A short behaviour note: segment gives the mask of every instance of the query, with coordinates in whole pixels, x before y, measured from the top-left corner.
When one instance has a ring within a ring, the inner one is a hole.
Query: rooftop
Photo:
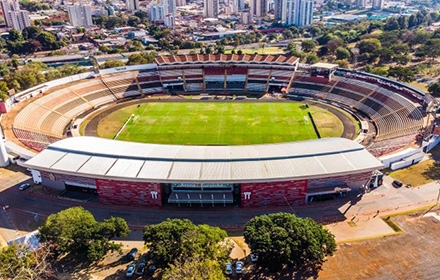
[[[34,169],[57,173],[81,175],[86,177],[136,181],[167,182],[250,182],[265,181],[294,180],[323,177],[340,174],[364,172],[382,168],[382,164],[362,146],[355,142],[344,138],[329,138],[299,142],[241,146],[198,146],[147,144],[128,142],[83,136],[63,139],[49,146],[35,157],[27,161],[25,165]]]

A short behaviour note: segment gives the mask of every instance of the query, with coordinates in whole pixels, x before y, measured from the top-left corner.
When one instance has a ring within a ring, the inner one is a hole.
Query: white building
[[[20,10],[19,3],[18,1],[12,0],[3,0],[2,2],[1,0],[1,5],[3,12],[4,17],[6,24],[7,27],[12,28],[19,30],[21,30],[26,27],[31,25],[30,23],[30,19],[28,11],[22,10]]]
[[[306,26],[311,24],[313,19],[313,0],[286,0],[286,11],[287,11],[285,24],[287,25]]]
[[[84,27],[93,25],[91,8],[92,7],[81,4],[82,5],[75,5],[69,6],[67,7],[69,18],[69,20],[72,26],[79,27]]]
[[[218,18],[219,10],[219,0],[204,0],[204,16],[207,18]]]
[[[243,0],[235,0],[237,8],[239,12],[243,11],[245,6],[245,1]]]
[[[135,11],[139,10],[139,0],[126,0],[126,10],[129,11]]]
[[[176,0],[176,6],[179,6],[177,7],[182,6],[186,6],[187,5],[187,1],[185,0]]]
[[[357,8],[365,8],[366,6],[366,0],[356,0],[356,4]]]
[[[375,9],[379,10],[384,8],[384,2],[386,1],[382,0],[373,0],[373,3],[372,8]]]
[[[160,5],[156,3],[154,3],[149,7],[148,12],[148,14],[150,21],[164,20],[164,9],[163,5]]]
[[[268,5],[266,0],[250,0],[250,10],[251,14],[255,17],[261,17],[266,15],[267,11],[267,5]]]
[[[30,18],[29,15],[28,11],[22,10],[18,11],[9,11],[9,16],[12,21],[12,28],[22,31],[25,27],[31,26]]]
[[[173,14],[169,14],[165,16],[164,21],[164,25],[168,27],[171,27],[175,25],[175,18]]]

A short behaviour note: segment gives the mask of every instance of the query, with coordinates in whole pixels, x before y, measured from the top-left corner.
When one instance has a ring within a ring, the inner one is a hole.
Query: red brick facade
[[[359,183],[366,183],[366,182],[371,175],[371,171],[368,171],[370,172],[366,172],[357,174],[349,174],[341,176],[316,179],[310,179],[309,182],[309,188],[336,185],[345,184],[352,188],[359,187],[360,187]]]
[[[304,204],[305,202],[308,185],[308,180],[300,180],[298,181],[270,182],[271,183],[247,183],[241,184],[241,206],[243,207],[270,206],[276,206],[299,205]]]
[[[136,182],[118,181],[110,180],[96,179],[97,190],[100,202],[106,203],[127,205],[152,206],[162,206],[161,187],[159,183]]]

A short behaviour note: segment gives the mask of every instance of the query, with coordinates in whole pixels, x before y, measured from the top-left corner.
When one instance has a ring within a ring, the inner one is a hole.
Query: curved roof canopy
[[[383,167],[382,163],[356,142],[342,138],[328,138],[299,142],[241,146],[198,146],[147,144],[128,142],[83,136],[63,139],[51,145],[34,157],[26,162],[26,166],[37,170],[95,178],[101,178],[117,180],[160,182],[223,182],[228,183],[251,182],[262,182],[306,179],[332,176],[370,171]]]
[[[297,57],[281,55],[270,55],[248,54],[206,54],[202,55],[196,54],[191,55],[178,55],[160,56],[156,57],[156,62],[158,66],[174,65],[193,64],[220,63],[229,63],[236,64],[240,63],[255,64],[261,64],[278,65],[293,66],[297,64],[299,60]]]

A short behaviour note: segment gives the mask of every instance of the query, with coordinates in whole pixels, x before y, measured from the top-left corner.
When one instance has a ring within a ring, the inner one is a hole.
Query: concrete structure
[[[380,10],[384,8],[384,4],[385,0],[373,0],[372,8],[378,10]]]
[[[14,11],[18,11],[20,10],[19,5],[19,1],[9,0],[3,0],[2,2],[1,0],[1,5],[3,12],[3,14],[5,21],[7,27],[13,27],[13,23],[11,18],[10,16],[10,12]]]
[[[313,0],[286,0],[286,13],[287,11],[286,20],[286,25],[306,26],[311,24],[313,19]]]
[[[267,7],[268,5],[266,0],[250,0],[250,11],[253,17],[260,17],[265,16],[268,11],[267,12]]]
[[[126,0],[126,10],[129,11],[135,11],[139,10],[139,0]]]
[[[164,25],[168,27],[171,27],[175,25],[175,16],[173,14],[169,14],[165,16],[164,21]]]
[[[148,14],[150,21],[164,20],[165,16],[164,12],[164,8],[163,5],[160,5],[156,3],[154,3],[149,7],[148,12]]]
[[[356,0],[356,7],[359,8],[365,8],[366,6],[366,0]]]
[[[29,15],[28,11],[22,10],[18,11],[10,11],[9,13],[9,17],[12,22],[12,28],[18,30],[22,30],[26,27],[31,26],[30,18]]]
[[[286,6],[287,4],[287,0],[275,0],[274,3],[274,20],[279,22],[284,23],[286,22],[287,10]]]
[[[204,0],[204,16],[207,18],[218,18],[219,10],[219,0]]]
[[[79,27],[83,27],[92,26],[93,24],[92,18],[91,7],[87,5],[79,4],[81,5],[75,5],[69,6],[67,7],[69,18],[69,20],[72,26]]]
[[[18,1],[12,0],[10,0],[0,1],[5,21],[7,27],[12,28],[17,30],[21,30],[25,28],[26,27],[31,25],[28,11],[22,10],[20,10],[19,3]]]
[[[49,146],[39,154],[26,162],[25,166],[37,170],[41,173],[42,184],[50,188],[96,192],[102,202],[148,206],[161,206],[166,203],[237,204],[243,207],[268,205],[272,206],[305,204],[312,197],[325,194],[337,194],[359,187],[370,179],[372,171],[382,167],[381,163],[360,145],[353,141],[341,138],[332,138],[290,143],[244,146],[191,146],[144,144],[110,140],[92,137],[75,137],[61,140]]]

